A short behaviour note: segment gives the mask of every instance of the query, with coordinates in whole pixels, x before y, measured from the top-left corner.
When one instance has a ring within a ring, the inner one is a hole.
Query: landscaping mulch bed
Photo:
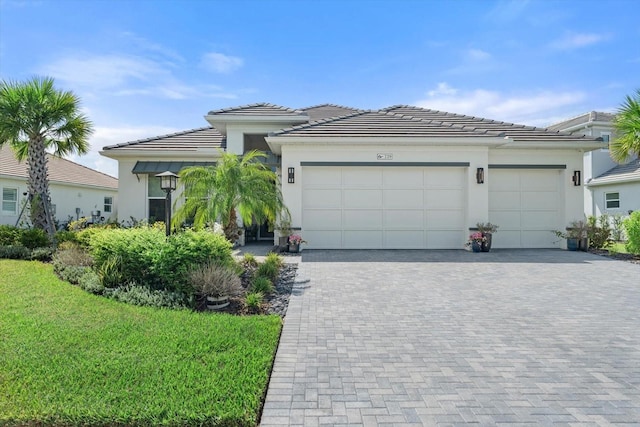
[[[589,252],[598,255],[614,259],[632,263],[636,264],[640,264],[640,255],[637,255],[625,253],[614,253],[607,250],[601,249],[590,249]]]

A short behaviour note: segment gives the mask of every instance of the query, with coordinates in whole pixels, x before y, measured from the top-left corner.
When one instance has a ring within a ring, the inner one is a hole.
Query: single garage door
[[[560,223],[562,202],[561,195],[561,181],[563,170],[555,169],[490,169],[489,182],[489,222],[499,225],[499,230],[493,237],[493,246],[499,248],[545,248],[558,246],[554,242],[558,240],[552,232],[563,227]]]
[[[302,231],[309,248],[320,249],[380,249],[384,248],[395,249],[437,249],[460,248],[464,241],[466,186],[466,169],[462,167],[434,167],[304,166],[302,170],[303,197]]]

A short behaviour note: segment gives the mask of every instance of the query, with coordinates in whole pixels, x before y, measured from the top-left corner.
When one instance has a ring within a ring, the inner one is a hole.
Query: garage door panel
[[[388,229],[405,229],[422,230],[425,224],[424,217],[425,219],[425,214],[423,210],[384,210],[383,228]]]
[[[325,230],[321,231],[317,230],[309,230],[305,229],[304,233],[304,237],[307,242],[309,242],[309,246],[315,249],[329,249],[338,248],[342,247],[342,232],[339,230],[333,230],[329,231]]]
[[[411,168],[399,169],[394,168],[386,170],[383,176],[383,185],[385,189],[422,189],[424,186],[423,180],[424,176],[423,170],[418,168],[415,169]]]
[[[491,223],[499,225],[500,228],[499,231],[501,234],[503,229],[520,229],[521,225],[521,218],[520,211],[492,211],[489,216],[489,220]]]
[[[546,248],[550,247],[550,235],[553,242],[553,239],[558,240],[550,232],[546,231],[524,231],[522,234],[522,246],[529,248]],[[551,244],[554,246],[559,246],[555,245]]]
[[[519,248],[523,247],[521,243],[521,234],[519,229],[515,230],[509,230],[505,229],[501,226],[498,233],[494,234],[492,237],[492,246],[503,248]]]
[[[537,191],[542,190],[556,192],[558,191],[558,182],[559,172],[555,171],[521,171],[521,189],[524,191],[536,190]]]
[[[342,194],[340,190],[332,189],[309,189],[305,191],[303,203],[303,208],[341,208],[342,204]]]
[[[344,190],[344,207],[349,208],[375,208],[380,209],[383,205],[383,195],[381,190],[365,189],[360,189],[356,190],[352,189]]]
[[[429,229],[442,230],[450,229],[459,230],[464,228],[464,212],[460,210],[429,210],[426,215],[427,217],[427,225]]]
[[[394,190],[384,190],[384,208],[391,209],[395,209],[402,208],[407,209],[422,208],[424,204],[423,197],[423,191],[420,189],[398,189]]]
[[[346,230],[343,232],[344,238],[344,248],[367,249],[378,249],[383,248],[383,234],[382,230]]]
[[[557,211],[537,211],[535,212],[522,212],[521,219],[521,224],[523,229],[542,230],[551,230],[556,229],[549,225],[554,223],[557,217]],[[546,237],[550,237],[550,235]]]
[[[384,233],[384,248],[407,249],[419,249],[424,248],[425,244],[424,237],[424,232],[421,230],[386,230]]]
[[[357,230],[374,228],[379,229],[382,227],[382,210],[354,210],[346,209],[343,211],[344,219],[344,228]]]
[[[466,184],[466,174],[464,174],[462,169],[458,168],[429,168],[425,170],[425,187],[430,189],[445,188],[453,189],[464,188]]]
[[[426,249],[460,249],[463,245],[464,238],[460,230],[453,231],[441,230],[428,230],[426,233]]]
[[[498,192],[490,192],[489,197],[489,203],[490,209],[495,210],[520,210],[520,192],[512,191],[500,191]]]
[[[558,196],[557,192],[550,192],[547,191],[543,192],[524,192],[522,196],[522,203],[521,205],[523,210],[540,210],[557,209],[557,200]]]
[[[488,176],[489,184],[492,191],[520,192],[521,187],[520,184],[520,175],[513,175],[511,171],[495,170],[496,169],[489,171]]]
[[[459,189],[432,189],[428,190],[425,190],[425,200],[427,204],[427,208],[431,207],[431,206],[439,208],[459,208],[464,205],[465,193]]]
[[[305,187],[312,187],[319,186],[325,188],[340,188],[342,184],[342,179],[340,171],[336,171],[335,168],[316,167],[312,168],[304,168],[303,181]]]
[[[346,188],[379,188],[382,184],[382,170],[378,168],[355,168],[353,169],[343,169],[342,172],[343,186]]]
[[[340,210],[322,209],[304,210],[305,219],[305,223],[309,224],[313,224],[313,229],[329,230],[342,229],[342,211]]]

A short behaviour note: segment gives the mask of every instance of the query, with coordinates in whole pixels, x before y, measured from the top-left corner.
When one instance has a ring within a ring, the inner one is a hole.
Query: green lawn
[[[165,310],[131,306],[89,294],[56,278],[50,265],[35,262],[0,260],[0,425],[176,425],[243,426],[256,425],[281,329],[281,319],[276,316],[239,317],[228,315]]]
[[[615,242],[610,246],[608,248],[609,250],[616,253],[628,253],[625,246],[625,243],[621,242]]]

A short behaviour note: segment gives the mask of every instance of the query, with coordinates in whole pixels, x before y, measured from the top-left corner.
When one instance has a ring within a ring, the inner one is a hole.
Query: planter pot
[[[477,253],[481,251],[481,244],[478,242],[472,242],[471,247],[472,251]]]
[[[577,251],[579,246],[579,239],[577,238],[567,238],[567,250],[572,251]]]
[[[286,236],[280,236],[279,239],[279,244],[278,244],[280,253],[281,252],[287,252],[289,251],[288,238],[290,237]]]
[[[588,238],[583,238],[578,240],[578,250],[582,251],[587,252],[589,247],[589,243]]]
[[[217,297],[209,297],[209,296],[205,299],[207,299],[207,309],[212,310],[219,310],[228,306],[229,304],[229,297],[227,296]]]
[[[298,244],[291,244],[290,242],[289,247],[289,252],[294,253],[299,253],[300,251],[300,245]]]
[[[484,238],[485,236],[486,241],[481,243],[481,251],[484,252],[488,252],[491,250],[492,240],[492,233],[483,233]]]

